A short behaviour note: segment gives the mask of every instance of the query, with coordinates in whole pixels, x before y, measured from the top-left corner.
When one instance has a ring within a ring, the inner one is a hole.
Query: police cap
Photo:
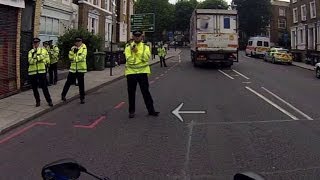
[[[33,38],[33,43],[37,43],[41,41],[39,38]]]
[[[137,37],[141,36],[143,33],[141,30],[135,30],[134,32],[133,30],[133,35]]]

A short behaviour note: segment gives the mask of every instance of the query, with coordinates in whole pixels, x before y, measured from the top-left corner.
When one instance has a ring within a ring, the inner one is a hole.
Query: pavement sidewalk
[[[302,62],[293,62],[292,64],[298,67],[299,67],[306,69],[314,71],[312,70],[314,70],[314,66],[307,64],[306,64]]]
[[[50,108],[47,104],[43,96],[42,90],[39,89],[40,96],[42,101],[40,107],[35,107],[35,102],[32,90],[28,90],[11,96],[0,100],[0,134],[1,134],[7,131],[31,120],[60,106],[64,105],[65,103],[61,101],[61,93],[66,80],[67,79],[63,79],[58,81],[57,85],[51,86],[50,85],[49,90],[54,106]],[[113,77],[109,73],[110,69],[108,68],[102,71],[91,71],[85,74],[85,85],[86,93],[89,93],[103,86],[113,82],[122,78],[124,78],[124,65],[113,67]],[[67,97],[68,100],[73,100],[79,97],[79,92],[77,86],[71,86],[68,92]],[[167,59],[177,55],[182,51],[177,49],[177,51],[170,49],[166,57]],[[150,60],[150,66],[159,62],[159,58],[157,55],[154,60]]]

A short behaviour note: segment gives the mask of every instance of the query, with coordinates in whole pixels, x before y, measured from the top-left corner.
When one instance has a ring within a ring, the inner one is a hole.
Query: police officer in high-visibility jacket
[[[77,37],[76,39],[75,37],[75,46],[73,46],[69,52],[69,58],[71,62],[71,64],[68,76],[61,95],[61,99],[66,102],[66,96],[69,89],[71,85],[73,85],[76,79],[77,79],[79,87],[80,97],[80,103],[83,104],[86,102],[84,101],[85,97],[84,76],[84,75],[87,71],[86,57],[87,55],[87,49],[86,45],[82,42],[82,38],[81,37]]]
[[[148,76],[151,72],[150,70],[149,61],[151,54],[149,46],[148,46],[142,42],[142,31],[133,31],[133,41],[130,45],[125,48],[126,63],[125,68],[125,73],[127,80],[127,86],[129,101],[129,118],[135,118],[135,103],[136,87],[138,82],[144,99],[145,104],[149,113],[149,115],[154,116],[158,116],[159,112],[155,111],[152,97],[149,91],[149,85]]]
[[[162,44],[161,43],[160,48],[159,46],[157,50],[158,54],[158,55],[160,59],[160,64],[162,68],[163,66],[164,64],[164,67],[167,67],[165,60],[165,57],[167,53],[165,48],[164,48]]]
[[[52,100],[47,86],[46,71],[46,66],[49,62],[49,57],[48,53],[46,49],[39,46],[41,40],[38,38],[34,38],[33,41],[33,49],[30,50],[28,54],[28,62],[29,64],[28,73],[32,87],[34,95],[36,102],[36,107],[40,107],[40,96],[38,90],[39,85],[42,88],[45,98],[48,103],[49,106],[53,106]]]
[[[53,42],[51,39],[49,42],[48,40],[49,45],[47,49],[50,57],[49,75],[49,84],[52,85],[52,84],[56,85],[58,80],[57,66],[59,58],[59,48],[57,46],[52,44]]]

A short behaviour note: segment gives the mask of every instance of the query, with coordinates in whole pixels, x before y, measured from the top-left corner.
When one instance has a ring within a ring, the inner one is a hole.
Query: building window
[[[316,31],[315,33],[315,28],[311,27],[313,28],[309,28],[308,33],[308,49],[314,49],[315,47],[315,42],[316,44],[315,39],[315,35]]]
[[[123,0],[123,14],[126,15],[127,11],[127,1],[125,0]]]
[[[228,17],[224,17],[224,29],[230,29],[230,18]]]
[[[298,22],[298,10],[299,9],[295,8],[293,10],[293,22],[296,23]]]
[[[286,29],[286,19],[279,19],[278,22],[278,28]]]
[[[269,42],[265,41],[264,42],[264,47],[269,47]]]
[[[99,7],[101,7],[101,0],[87,0],[88,3],[89,1],[89,3]]]
[[[297,31],[293,30],[291,32],[291,47],[294,49],[296,49],[296,32]]]
[[[298,44],[305,44],[305,29],[299,29],[298,32]]]
[[[286,16],[286,10],[282,8],[279,8],[279,16]]]
[[[49,17],[45,17],[43,15],[40,19],[40,34],[57,35],[59,35],[59,20],[54,18]]]
[[[316,6],[315,1],[311,2],[310,3],[310,17],[312,18],[316,18]]]
[[[302,5],[301,8],[301,19],[302,21],[306,21],[307,17],[307,12],[306,5]]]
[[[293,3],[296,3],[298,1],[296,0],[292,0]]]
[[[99,18],[98,16],[93,14],[89,14],[88,21],[88,31],[93,33],[94,34],[98,34],[99,22]]]

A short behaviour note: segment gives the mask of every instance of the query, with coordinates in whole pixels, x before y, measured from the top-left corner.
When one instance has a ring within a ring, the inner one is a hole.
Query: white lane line
[[[258,121],[240,121],[236,122],[238,121],[232,122],[210,122],[196,123],[192,124],[195,126],[206,125],[228,125],[245,124],[257,124],[272,123],[276,123],[293,122],[297,122],[297,120],[289,119],[291,120],[274,120]],[[301,121],[307,121],[312,122],[309,120],[298,120]]]
[[[218,70],[218,71],[226,76],[231,79],[234,80],[234,78],[229,75],[221,70]]]
[[[251,79],[241,73],[233,69],[231,70],[233,71],[241,76],[246,79],[248,80]]]
[[[246,89],[250,91],[259,97],[267,102],[271,105],[278,109],[280,111],[288,116],[294,120],[298,120],[299,119],[281,107],[270,100],[264,96],[254,90],[247,86],[246,85]]]
[[[272,92],[264,87],[261,88],[263,89],[270,94],[285,104],[294,110],[298,113],[305,117],[305,118],[309,120],[313,120],[312,118],[301,111],[295,107],[294,106],[283,99],[281,98],[277,95]]]
[[[179,63],[181,63],[181,56],[179,54]]]

